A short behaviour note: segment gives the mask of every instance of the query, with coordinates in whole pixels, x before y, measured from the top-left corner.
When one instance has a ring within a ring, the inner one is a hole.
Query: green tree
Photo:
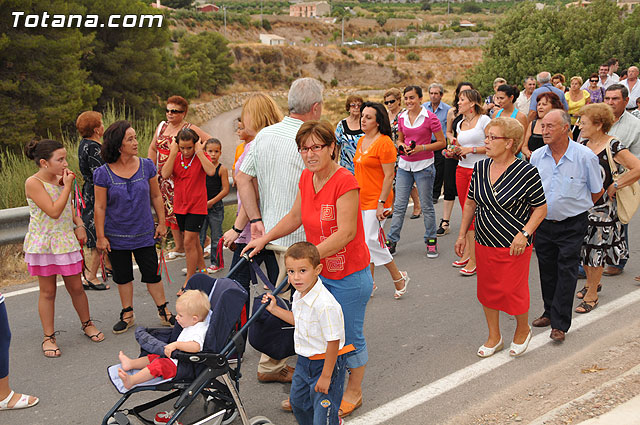
[[[77,4],[59,0],[40,2],[25,0],[4,0],[3,5],[4,12],[0,16],[0,123],[0,144],[22,144],[36,135],[60,137],[61,126],[75,119],[77,112],[91,108],[100,94],[100,86],[89,81],[89,73],[81,67],[84,57],[91,51],[92,34],[83,35],[80,30],[48,27],[26,28],[23,17],[14,28],[14,17],[7,11],[23,11],[27,14],[59,14],[67,16],[71,14],[83,14],[84,10]]]
[[[85,56],[83,63],[94,81],[104,88],[98,102],[98,108],[102,109],[112,101],[129,106],[139,114],[146,114],[155,106],[158,97],[165,98],[175,86],[176,80],[170,78],[170,68],[166,51],[169,47],[170,31],[164,18],[162,27],[124,28],[110,28],[106,27],[85,30],[87,34],[95,34],[92,53]],[[98,14],[101,18],[101,22],[106,22],[109,15],[161,15],[161,12],[139,1],[121,0],[79,0],[85,5],[88,14]]]
[[[587,7],[556,8],[548,7],[538,11],[532,3],[524,3],[509,11],[498,23],[493,37],[486,45],[483,54],[483,61],[472,70],[469,77],[480,89],[486,92],[490,91],[494,78],[500,76],[512,83],[518,82],[528,75],[534,75],[538,72],[545,70],[552,73],[561,72],[569,78],[575,75],[586,76],[597,70],[598,66],[612,56],[616,56],[625,64],[636,63],[640,56],[640,52],[637,48],[640,37],[640,12],[637,10],[626,18],[614,2],[606,0],[596,0]]]
[[[469,1],[462,4],[461,9],[460,9],[462,13],[480,13],[482,12],[482,8],[474,2]]]
[[[202,32],[196,35],[188,35],[182,38],[180,49],[180,54],[181,58],[179,68],[181,73],[191,74],[196,76],[194,88],[200,93],[208,91],[216,93],[218,89],[232,82],[231,71],[231,65],[234,59],[227,46],[228,42],[223,36],[215,32]]]

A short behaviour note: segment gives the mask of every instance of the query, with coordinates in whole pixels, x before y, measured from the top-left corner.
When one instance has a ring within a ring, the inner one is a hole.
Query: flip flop
[[[343,418],[353,413],[353,411],[362,405],[362,398],[360,398],[356,403],[356,404],[351,403],[343,399],[341,402],[339,410],[339,416]]]
[[[90,281],[85,279],[82,285],[85,290],[89,290],[92,289],[97,291],[101,291],[110,289],[110,286],[103,284],[105,283],[100,283],[96,284]]]

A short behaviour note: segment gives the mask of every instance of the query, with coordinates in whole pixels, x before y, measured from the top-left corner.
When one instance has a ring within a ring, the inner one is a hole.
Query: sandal
[[[406,294],[407,290],[407,286],[410,280],[410,276],[409,278],[407,271],[403,272],[401,270],[400,275],[401,273],[401,278],[393,281],[395,283],[394,284],[403,280],[404,280],[404,285],[402,289],[396,289],[394,295],[395,300],[402,298],[401,297]]]
[[[437,231],[437,236],[442,236],[448,234],[450,231],[450,220],[441,219],[438,230]]]
[[[85,329],[90,326],[95,326],[93,322],[93,319],[90,318],[87,322],[82,322],[82,331],[84,332],[85,336],[89,338],[92,341],[98,343],[103,341],[104,339],[104,334],[100,331],[93,335],[90,335],[86,333]]]
[[[576,293],[576,298],[581,299],[583,299],[587,292],[588,288],[586,286]],[[599,283],[598,285],[597,292],[601,292],[602,288],[602,284]]]
[[[168,305],[168,301],[163,304],[157,306],[158,311],[158,315],[160,319],[163,326],[174,326],[176,322],[175,316],[165,307]]]
[[[126,332],[129,328],[133,326],[135,322],[135,314],[133,313],[133,309],[130,305],[129,307],[122,309],[120,315],[120,319],[113,327],[113,333],[118,334]],[[128,318],[131,321],[127,322],[124,318],[125,313],[127,313],[130,312],[133,314]]]
[[[370,296],[370,298],[373,298],[375,293],[377,290],[378,289],[374,281],[372,289]]]
[[[584,301],[576,308],[575,312],[581,314],[589,313],[590,312],[597,307],[599,300],[597,299],[593,301]],[[579,311],[580,308],[582,308],[582,311]]]
[[[38,397],[29,396],[31,395],[21,394],[17,402],[11,407],[9,407],[9,403],[15,394],[12,390],[6,399],[0,401],[0,410],[14,410],[27,408],[35,406],[39,401]],[[35,401],[29,405],[29,398],[31,397],[35,398]]]
[[[87,290],[93,289],[94,290],[101,291],[110,289],[110,286],[109,286],[104,283],[94,283],[88,279],[84,279],[83,286],[84,289]]]
[[[57,358],[61,356],[61,352],[59,348],[57,346],[54,350],[53,348],[49,349],[44,349],[44,344],[48,341],[52,343],[57,345],[56,342],[56,335],[60,334],[60,331],[56,331],[50,335],[44,335],[44,339],[42,343],[42,345],[43,355],[48,358]],[[51,353],[50,352],[54,354],[48,354],[46,353]]]
[[[181,287],[177,293],[176,294],[177,297],[179,297],[184,294],[184,293],[186,290],[186,285],[182,287]]]
[[[339,417],[343,418],[344,417],[348,416],[353,413],[353,411],[362,405],[362,396],[355,404],[348,402],[343,399],[340,404],[339,413]]]

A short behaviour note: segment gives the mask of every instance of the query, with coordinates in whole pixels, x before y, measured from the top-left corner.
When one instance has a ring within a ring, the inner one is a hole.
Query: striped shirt
[[[264,128],[256,136],[240,167],[240,171],[257,179],[260,199],[260,208],[266,232],[269,232],[290,211],[297,196],[299,180],[302,172],[305,167],[298,150],[295,140],[296,135],[303,122],[290,117],[285,117],[283,121]],[[304,231],[302,226],[291,234],[271,242],[288,247],[294,243],[305,240]]]
[[[339,340],[339,349],[343,348],[345,341],[344,319],[341,306],[323,284],[319,277],[316,284],[304,297],[300,297],[300,292],[296,291],[293,296],[292,309],[295,324],[294,339],[295,350],[296,354],[307,357],[326,353],[327,345],[329,341]]]
[[[482,245],[492,247],[510,247],[515,235],[521,231],[530,218],[531,209],[545,204],[546,200],[540,176],[537,169],[529,163],[516,159],[503,173],[493,185],[490,179],[490,166],[493,159],[485,159],[475,164],[469,190],[468,198],[477,202],[475,228],[477,242]],[[530,237],[527,245],[531,244]]]

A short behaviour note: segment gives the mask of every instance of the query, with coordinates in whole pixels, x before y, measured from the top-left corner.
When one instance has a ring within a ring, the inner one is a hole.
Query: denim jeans
[[[422,170],[414,172],[407,171],[400,168],[397,168],[394,210],[390,230],[387,236],[391,242],[398,242],[399,240],[412,187],[415,181],[417,188],[421,205],[425,229],[424,242],[426,243],[428,239],[436,239],[437,235],[436,217],[432,199],[433,193],[433,184],[435,177],[435,168],[433,164]]]
[[[222,237],[222,225],[224,218],[224,206],[222,202],[219,202],[215,204],[209,209],[207,215],[200,232],[200,242],[203,247],[207,234],[208,227],[211,227],[211,254],[210,258],[212,266],[219,266],[216,253],[219,239]]]
[[[346,369],[346,361],[342,355],[337,358],[331,378],[328,394],[321,393],[315,391],[315,386],[322,372],[324,365],[324,360],[312,360],[303,356],[298,356],[297,362],[291,385],[290,396],[290,401],[293,413],[299,425],[339,425],[338,413],[343,394]]]

